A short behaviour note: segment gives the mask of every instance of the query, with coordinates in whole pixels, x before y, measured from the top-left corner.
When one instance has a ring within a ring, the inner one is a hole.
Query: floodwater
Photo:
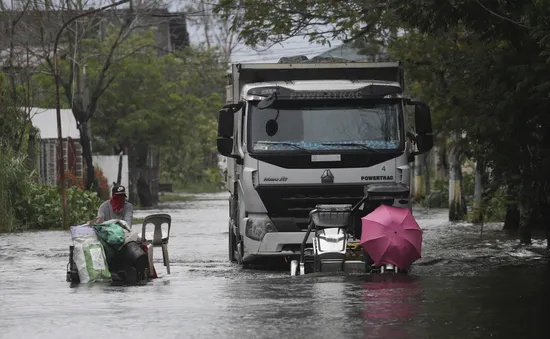
[[[171,260],[171,274],[167,276],[159,250],[155,252],[156,269],[160,277],[146,286],[130,287],[99,285],[71,287],[65,280],[70,237],[68,232],[37,232],[0,236],[0,338],[235,338],[549,338],[547,319],[550,295],[550,269],[544,256],[544,241],[536,241],[528,248],[518,247],[516,239],[508,237],[500,231],[501,225],[485,225],[482,238],[479,226],[446,222],[447,210],[416,210],[415,215],[424,232],[423,258],[415,264],[413,275],[396,277],[366,276],[304,276],[290,277],[287,271],[244,270],[227,262],[227,194],[197,195],[198,200],[163,205],[162,212],[172,214],[173,220],[169,248]],[[136,211],[136,218],[160,211]]]

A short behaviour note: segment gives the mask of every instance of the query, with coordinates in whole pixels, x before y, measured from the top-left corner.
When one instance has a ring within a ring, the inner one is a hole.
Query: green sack
[[[89,282],[93,282],[104,281],[110,280],[111,276],[104,254],[102,245],[98,243],[96,244],[91,244],[84,248],[84,255],[87,269],[89,277]]]
[[[111,274],[106,259],[105,253],[102,245],[94,233],[93,236],[79,237],[73,239],[74,249],[74,255],[73,259],[78,270],[79,277],[81,283],[89,283],[107,281],[111,281]]]
[[[107,261],[109,261],[113,258],[120,247],[125,243],[126,239],[126,234],[122,226],[116,223],[112,223],[104,222],[106,223],[98,224],[94,225],[93,227],[98,237],[104,248],[107,257]]]

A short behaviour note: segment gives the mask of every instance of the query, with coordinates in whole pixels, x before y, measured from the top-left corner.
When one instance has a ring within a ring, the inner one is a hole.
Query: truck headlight
[[[265,234],[273,232],[277,232],[277,230],[273,224],[269,219],[259,218],[249,218],[246,220],[245,235],[249,238],[258,241],[262,241]]]

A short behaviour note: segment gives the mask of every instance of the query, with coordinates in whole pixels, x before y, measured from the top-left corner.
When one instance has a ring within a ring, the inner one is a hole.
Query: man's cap
[[[115,195],[125,195],[126,197],[126,191],[124,186],[120,185],[116,186],[114,186],[112,190],[112,194]]]

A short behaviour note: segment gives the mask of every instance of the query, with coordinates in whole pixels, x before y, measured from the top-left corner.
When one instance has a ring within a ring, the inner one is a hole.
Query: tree
[[[206,182],[211,179],[212,168],[217,168],[217,161],[211,162],[212,157],[216,158],[215,138],[217,109],[223,102],[222,96],[224,68],[214,53],[190,48],[180,52],[159,55],[154,47],[147,47],[117,63],[112,70],[119,75],[104,93],[100,101],[102,109],[98,112],[97,119],[102,122],[93,126],[94,133],[97,137],[96,145],[105,149],[126,150],[129,157],[131,171],[130,176],[132,187],[136,188],[141,173],[147,170],[146,156],[150,146],[161,147],[161,165],[163,169],[163,176],[184,183]],[[131,35],[126,47],[150,45],[153,36],[149,33]],[[138,195],[134,190],[132,197]],[[101,140],[103,145],[97,144]]]
[[[87,178],[86,189],[96,186],[90,136],[89,123],[98,109],[101,97],[118,76],[112,66],[137,52],[145,46],[138,46],[133,49],[126,48],[129,39],[134,31],[147,29],[148,25],[146,18],[157,4],[153,2],[145,4],[136,4],[129,10],[112,10],[101,12],[73,23],[64,31],[59,53],[62,57],[59,75],[59,79],[66,105],[71,108],[75,117],[80,134],[80,141],[85,162]],[[42,52],[40,56],[44,61],[43,73],[53,74],[54,68],[51,32],[45,30],[44,27],[55,27],[55,34],[70,18],[81,12],[87,7],[86,3],[69,1],[61,5],[60,11],[49,12],[51,6],[46,4],[42,8],[47,12],[40,12],[43,22],[38,30],[41,34]],[[100,67],[90,66],[94,63]]]
[[[31,156],[30,167],[34,168],[33,158],[35,129],[30,124],[30,107],[32,103],[33,90],[31,83],[32,70],[36,66],[31,56],[30,38],[17,34],[19,30],[24,29],[25,23],[23,19],[32,4],[31,0],[23,0],[17,3],[12,3],[13,8],[8,8],[5,3],[0,3],[0,22],[6,29],[0,38],[0,62],[2,69],[0,76],[0,137],[10,145],[14,151],[19,152],[28,140],[28,151]]]
[[[192,0],[190,5],[186,6],[187,17],[190,22],[202,29],[205,41],[206,49],[209,50],[215,47],[219,49],[221,60],[226,63],[230,61],[231,56],[235,50],[241,39],[237,31],[233,30],[231,21],[233,16],[222,17],[214,12],[214,6],[210,1],[202,0]]]
[[[164,173],[171,179],[187,185],[201,183],[217,185],[219,181],[218,156],[215,142],[217,130],[217,112],[224,102],[224,77],[226,68],[212,51],[189,50],[187,54],[183,56],[177,67],[180,80],[175,83],[174,98],[177,104],[174,118],[174,132],[170,141],[175,146],[169,151],[163,152]]]
[[[213,10],[227,20],[231,20],[233,29],[239,32],[245,43],[250,46],[261,46],[267,48],[293,37],[301,36],[309,37],[310,41],[317,41],[325,45],[331,39],[341,39],[345,41],[352,41],[362,37],[367,37],[369,42],[385,43],[397,34],[397,28],[402,27],[395,18],[395,14],[391,6],[392,1],[383,2],[372,0],[333,1],[329,0],[311,1],[299,1],[283,0],[274,2],[266,0],[220,0]]]

